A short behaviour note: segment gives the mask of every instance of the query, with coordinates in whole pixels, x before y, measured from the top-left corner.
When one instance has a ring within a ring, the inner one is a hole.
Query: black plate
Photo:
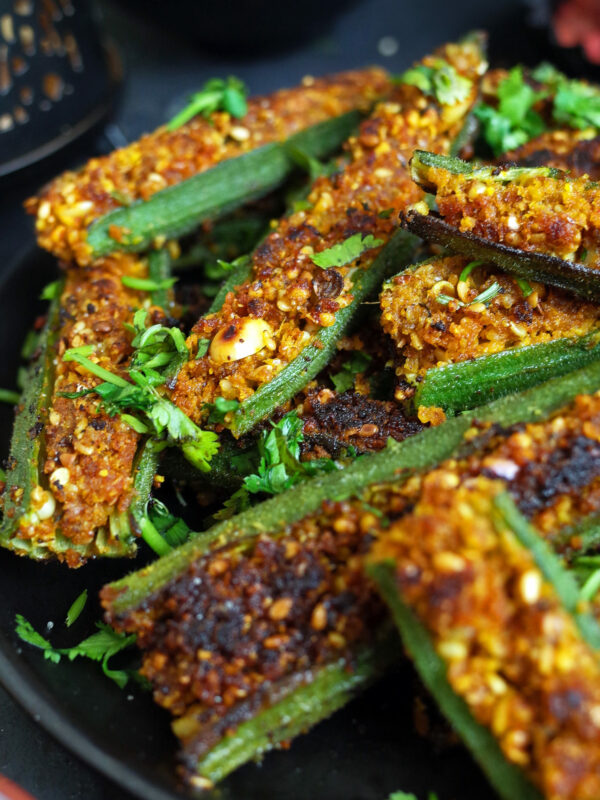
[[[62,661],[58,666],[44,660],[40,651],[20,642],[14,634],[14,614],[21,613],[58,646],[69,646],[89,634],[100,615],[97,593],[102,585],[141,564],[128,561],[96,561],[76,571],[59,564],[38,564],[0,549],[0,681],[38,723],[80,757],[143,800],[172,800],[192,797],[178,783],[176,776],[176,742],[170,731],[168,715],[153,704],[149,695],[128,687],[122,691],[102,674],[99,666],[89,661]],[[261,765],[249,764],[230,777],[211,796],[225,799],[314,800],[381,800],[396,789],[415,791],[423,797],[430,789],[438,792],[440,800],[482,798],[492,793],[466,753],[458,747],[437,751],[432,743],[414,734],[413,697],[416,684],[412,670],[405,664],[346,708],[294,743],[289,751],[270,753]],[[32,305],[31,300],[54,275],[52,260],[34,250],[19,255],[7,268],[0,286],[0,341],[11,343],[0,366],[0,386],[11,386],[19,363],[19,346],[36,315],[44,311],[42,303]],[[91,597],[82,616],[68,632],[63,622],[68,607],[86,586]],[[0,410],[0,432],[3,452],[7,452],[13,409],[4,406]]]

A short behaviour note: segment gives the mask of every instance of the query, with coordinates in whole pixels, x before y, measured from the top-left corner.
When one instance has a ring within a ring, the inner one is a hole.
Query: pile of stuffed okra
[[[4,491],[0,544],[18,555],[80,567],[90,558],[132,556],[143,546],[161,557],[101,590],[106,621],[117,631],[135,635],[155,700],[172,714],[183,780],[200,789],[212,786],[239,765],[296,736],[341,707],[398,659],[409,656],[431,694],[503,799],[596,800],[600,797],[600,603],[594,557],[600,546],[600,184],[600,90],[543,65],[535,69],[489,70],[483,36],[477,33],[441,47],[398,77],[375,68],[304,80],[298,87],[249,100],[236,80],[210,81],[174,121],[124,148],[59,177],[28,202],[40,245],[59,259],[59,278],[46,291],[51,306],[37,338],[17,412]],[[196,532],[166,509],[160,494],[174,482],[208,505]]]

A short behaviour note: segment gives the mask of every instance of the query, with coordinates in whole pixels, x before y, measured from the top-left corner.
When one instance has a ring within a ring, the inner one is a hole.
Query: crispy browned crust
[[[506,153],[498,159],[499,164],[514,163],[519,166],[531,167],[544,166],[550,166],[570,172],[574,176],[588,175],[592,180],[600,180],[600,137],[594,136],[592,130],[566,130],[547,131],[518,148]]]
[[[477,267],[459,286],[459,278],[469,259],[457,256],[430,260],[396,277],[385,286],[380,298],[382,327],[394,342],[396,349],[396,371],[400,381],[396,394],[397,399],[405,399],[415,392],[415,383],[431,368],[484,356],[514,347],[536,344],[563,337],[584,335],[597,327],[600,314],[598,305],[576,299],[561,290],[539,284],[531,285],[534,291],[526,298],[516,279],[491,266]],[[496,282],[502,289],[488,304],[473,303],[476,296]],[[444,305],[435,298],[441,294],[454,299]]]
[[[446,664],[448,681],[456,693],[464,699],[475,718],[492,732],[507,759],[523,769],[548,800],[595,800],[600,794],[600,667],[597,656],[583,640],[572,617],[565,612],[552,585],[545,580],[529,552],[507,531],[498,532],[492,521],[492,497],[502,486],[480,475],[458,486],[455,473],[439,468],[426,477],[415,509],[392,525],[375,546],[373,556],[376,561],[391,559],[395,562],[396,580],[403,599],[430,633],[436,651]]]
[[[91,159],[80,171],[64,173],[26,203],[27,210],[36,216],[37,243],[60,258],[84,265],[90,262],[90,250],[86,240],[86,229],[94,220],[127,202],[147,199],[160,190],[174,185],[219,163],[271,142],[286,138],[302,129],[355,108],[366,110],[391,87],[385,70],[374,67],[316,79],[306,77],[301,86],[250,99],[246,116],[241,119],[232,118],[227,112],[216,112],[208,119],[198,116],[173,132],[164,127],[107,156]]]
[[[424,426],[417,420],[408,419],[399,405],[394,402],[377,400],[355,391],[349,391],[338,394],[327,388],[313,390],[307,394],[300,413],[303,423],[304,442],[303,453],[321,457],[325,455],[336,457],[351,445],[359,452],[371,452],[383,449],[390,438],[400,441],[422,430]]]
[[[369,268],[380,249],[374,248],[349,265],[329,270],[326,281],[322,269],[312,262],[311,256],[358,233],[372,235],[386,243],[397,226],[397,212],[419,199],[423,195],[410,178],[406,166],[414,149],[425,146],[437,152],[446,153],[476,95],[476,86],[483,62],[476,45],[448,45],[439,52],[474,82],[472,95],[458,107],[451,107],[442,112],[415,87],[404,85],[396,87],[389,100],[378,105],[372,116],[362,124],[358,136],[350,139],[348,145],[349,164],[340,172],[317,181],[309,198],[311,209],[300,211],[280,221],[276,229],[254,253],[251,279],[228,295],[221,311],[198,321],[188,341],[191,352],[196,353],[199,339],[234,341],[243,337],[243,330],[249,319],[263,319],[269,327],[263,343],[257,342],[257,351],[238,360],[235,355],[228,358],[223,347],[218,357],[212,346],[206,356],[191,361],[180,373],[173,399],[195,422],[202,419],[204,405],[219,396],[243,401],[283,369],[307,344],[316,329],[333,325],[337,311],[350,303],[352,298],[352,270]]]
[[[361,567],[376,517],[356,504],[328,502],[320,514],[290,526],[276,538],[264,536],[230,547],[221,548],[192,564],[186,571],[135,610],[117,617],[110,612],[110,593],[102,595],[109,621],[120,630],[135,631],[144,654],[142,673],[153,682],[155,701],[175,715],[174,729],[188,751],[198,757],[228,730],[246,719],[260,706],[274,700],[286,681],[309,679],[311,669],[346,658],[351,668],[355,645],[372,641],[384,613],[381,602]]]
[[[55,340],[54,378],[52,398],[38,434],[44,438],[43,485],[34,490],[34,506],[20,520],[17,537],[49,543],[59,532],[75,544],[92,546],[99,533],[110,543],[112,534],[109,523],[110,515],[128,509],[132,497],[133,463],[139,437],[119,416],[112,417],[100,409],[98,396],[92,395],[70,400],[60,394],[76,392],[96,386],[101,381],[76,363],[63,361],[62,356],[68,348],[94,344],[96,349],[91,359],[115,374],[124,374],[131,350],[130,336],[123,325],[132,319],[134,311],[148,302],[148,295],[123,287],[121,276],[147,277],[147,261],[130,254],[116,264],[108,258],[101,267],[67,269],[65,286],[60,301],[60,327]],[[49,502],[54,511],[40,519],[37,510]],[[72,566],[78,565],[79,560],[74,551],[67,557]],[[157,322],[162,312],[148,307]]]
[[[598,211],[600,188],[585,176],[572,179],[547,177],[534,173],[506,183],[476,175],[454,174],[444,169],[430,166],[427,170],[427,183],[435,187],[439,213],[446,223],[463,232],[526,251],[542,253],[569,261],[584,262],[588,267],[597,268],[600,261],[597,239],[600,222]]]

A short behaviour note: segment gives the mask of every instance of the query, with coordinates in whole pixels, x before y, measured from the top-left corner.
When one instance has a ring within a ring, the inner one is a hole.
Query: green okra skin
[[[552,285],[597,303],[600,299],[600,270],[575,262],[566,261],[560,258],[542,253],[522,250],[505,244],[491,241],[469,232],[461,232],[434,213],[422,214],[413,208],[402,215],[401,222],[404,227],[427,241],[449,248],[452,252],[464,254],[470,258],[494,263],[507,272],[516,276]],[[437,187],[428,177],[428,168],[443,169],[451,173],[500,182],[516,180],[521,176],[535,174],[539,176],[552,178],[565,177],[565,172],[549,167],[510,167],[506,168],[478,167],[455,157],[444,156],[416,150],[410,163],[412,177],[424,190],[435,192]]]
[[[462,254],[472,259],[495,264],[506,272],[528,280],[552,285],[573,293],[585,299],[594,302],[600,302],[600,271],[586,266],[580,263],[565,261],[557,257],[531,251],[525,251],[500,243],[493,242],[468,232],[461,232],[433,213],[425,215],[412,210],[402,216],[402,226],[426,241],[446,247],[453,252]]]
[[[579,556],[583,553],[597,552],[600,548],[600,516],[593,514],[575,524],[561,529],[550,534],[548,538],[554,550],[560,553],[568,562],[575,556]]]
[[[35,559],[45,560],[53,554],[59,554],[71,550],[85,556],[90,554],[90,546],[74,543],[58,532],[49,543],[35,542],[17,537],[19,522],[24,513],[28,513],[32,505],[32,490],[46,482],[43,470],[44,454],[44,427],[47,412],[51,402],[54,373],[56,335],[60,324],[60,299],[62,292],[62,285],[49,306],[46,323],[38,339],[37,350],[38,355],[29,368],[22,397],[18,406],[12,435],[4,496],[4,514],[0,532],[0,544],[20,554]],[[132,554],[134,547],[133,538],[118,514],[111,523],[114,532],[118,527],[120,537],[115,539],[99,533],[94,544],[94,554],[108,556],[122,556]]]
[[[151,565],[110,585],[112,612],[117,615],[136,607],[146,598],[159,589],[212,547],[238,540],[248,535],[277,530],[319,509],[324,500],[342,500],[357,495],[368,485],[402,478],[413,472],[430,468],[452,456],[460,457],[461,448],[466,447],[464,436],[474,422],[493,422],[506,427],[517,423],[543,420],[556,410],[568,404],[579,394],[590,394],[600,389],[600,362],[595,362],[582,369],[549,381],[519,394],[501,398],[477,409],[465,412],[448,420],[438,427],[428,429],[401,442],[391,441],[384,450],[357,460],[342,470],[317,476],[290,489],[283,493],[214,526],[209,530],[192,536],[191,540]]]
[[[0,531],[0,540],[4,546],[16,549],[34,558],[43,558],[47,556],[45,548],[33,546],[28,542],[14,539],[20,517],[24,510],[30,507],[32,490],[38,485],[42,443],[41,430],[36,431],[42,421],[50,399],[52,379],[53,345],[58,323],[62,285],[49,307],[47,320],[38,340],[38,354],[29,367],[23,393],[17,409],[10,449],[4,497],[4,516]]]
[[[359,272],[352,289],[353,299],[349,305],[337,312],[334,324],[319,331],[315,336],[313,342],[305,347],[300,354],[271,381],[262,386],[233,412],[233,420],[230,427],[236,437],[247,432],[259,422],[268,416],[278,407],[290,399],[321,371],[331,359],[336,349],[337,341],[343,336],[354,319],[361,305],[400,265],[408,263],[417,245],[416,238],[399,229],[386,245],[369,268]]]
[[[514,348],[470,360],[433,368],[428,371],[419,385],[413,399],[414,406],[440,406],[449,415],[478,406],[490,399],[521,391],[549,379],[566,374],[600,359],[600,331],[579,337],[559,339],[549,342]]]
[[[368,572],[375,581],[383,598],[389,606],[405,647],[414,663],[424,683],[453,727],[459,734],[501,797],[507,800],[541,800],[542,796],[519,768],[507,761],[490,730],[476,721],[464,700],[454,692],[448,681],[446,664],[438,654],[429,633],[413,611],[404,601],[396,579],[395,565],[392,560],[369,565]],[[600,647],[600,628],[592,615],[581,610],[579,591],[574,577],[563,565],[558,557],[521,514],[510,496],[505,492],[494,497],[494,524],[500,534],[508,530],[522,547],[530,552],[544,579],[552,584],[564,609],[572,616],[583,639],[596,651]]]
[[[368,686],[399,658],[401,650],[397,635],[385,624],[375,644],[361,647],[356,653],[351,664],[345,659],[315,669],[302,676],[295,676],[296,683],[302,678],[300,685],[293,686],[276,702],[261,709],[249,720],[241,723],[233,733],[228,734],[195,763],[192,757],[183,755],[191,771],[212,783],[217,783],[245,762],[261,756],[283,741],[288,740],[304,732],[345,705],[359,692]]]
[[[545,540],[544,541],[521,513],[508,493],[501,493],[494,499],[494,506],[501,523],[507,526],[523,547],[529,551],[545,579],[552,584],[564,608],[574,619],[582,636],[591,647],[596,650],[600,649],[600,627],[594,617],[589,613],[581,610],[580,591],[574,576],[564,565]]]
[[[146,201],[138,201],[128,206],[116,209],[94,221],[88,230],[87,241],[91,248],[93,258],[98,258],[116,251],[142,251],[150,248],[157,237],[175,238],[191,231],[203,221],[223,216],[241,205],[261,197],[281,185],[296,166],[286,151],[285,143],[271,143],[223,162],[178,184],[159,191]],[[334,152],[352,132],[360,120],[360,112],[352,111],[338,117],[318,123],[290,137],[287,141],[316,158],[322,158]],[[122,235],[117,242],[109,233],[113,225],[121,230]]]
[[[453,691],[447,679],[446,665],[436,651],[430,635],[412,611],[404,602],[397,588],[393,563],[383,562],[369,566],[369,573],[376,583],[383,598],[389,606],[405,647],[423,682],[438,704],[443,713],[460,736],[500,796],[505,800],[542,800],[542,795],[526,778],[520,769],[506,761],[498,744],[489,730],[476,721],[464,700]]]

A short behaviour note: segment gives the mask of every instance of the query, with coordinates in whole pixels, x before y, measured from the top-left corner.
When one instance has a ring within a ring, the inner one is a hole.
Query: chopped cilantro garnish
[[[21,615],[16,614],[16,632],[21,640],[44,651],[44,657],[57,665],[64,655],[71,661],[78,657],[84,657],[94,661],[101,662],[105,675],[115,681],[123,689],[132,675],[133,670],[114,670],[110,668],[108,663],[110,658],[136,642],[136,634],[128,635],[118,633],[109,626],[101,622],[95,623],[99,630],[76,645],[69,648],[56,648],[46,639],[34,629],[30,622]]]
[[[140,291],[145,291],[150,292],[159,291],[171,288],[177,281],[177,278],[170,278],[159,281],[145,278],[138,278],[131,276],[123,276],[121,279],[122,284],[128,288]]]
[[[367,353],[356,351],[344,363],[338,373],[329,376],[337,393],[342,393],[352,388],[354,385],[356,375],[365,371],[372,359]]]
[[[460,307],[467,307],[479,303],[487,304],[502,291],[499,283],[493,282],[489,287],[479,294],[471,301],[468,303],[464,303],[455,297],[444,294],[437,295],[436,300],[439,303],[443,305],[448,305],[452,300]]]
[[[40,295],[40,299],[45,300],[51,300],[55,299],[58,295],[61,287],[61,281],[57,280],[46,285],[42,290]]]
[[[471,91],[473,85],[470,80],[460,75],[453,66],[443,59],[437,59],[433,66],[419,65],[408,70],[400,76],[399,82],[416,86],[425,94],[435,97],[443,105],[453,105],[466,99]]]
[[[337,244],[312,256],[311,259],[316,265],[324,269],[335,267],[343,266],[356,260],[365,252],[383,244],[383,240],[375,238],[370,234],[363,237],[362,233],[358,233]]]
[[[207,404],[206,407],[209,411],[209,415],[207,421],[210,424],[216,424],[224,422],[226,414],[236,410],[240,404],[238,400],[228,400],[222,397],[216,397],[214,404]]]
[[[225,80],[217,78],[207,81],[200,91],[191,95],[188,105],[177,114],[167,125],[168,130],[173,131],[200,113],[206,117],[219,110],[225,111],[237,118],[243,117],[247,112],[247,104],[246,100],[247,90],[243,82],[231,76]]]
[[[458,282],[465,282],[473,270],[480,266],[484,261],[472,261],[465,266],[465,268],[461,271]]]
[[[184,543],[189,537],[191,530],[184,520],[172,514],[162,502],[155,499],[148,504],[144,515],[139,521],[143,539],[159,557],[165,555],[172,549]]]
[[[67,612],[65,623],[67,627],[71,627],[80,616],[84,608],[87,601],[88,595],[87,589],[84,589],[82,593],[78,596],[72,604]]]
[[[249,507],[251,494],[279,494],[301,481],[318,473],[332,471],[341,468],[340,464],[330,459],[300,460],[300,445],[303,440],[303,423],[295,411],[287,413],[278,423],[271,423],[271,428],[263,431],[257,445],[253,461],[255,471],[245,477],[243,486],[238,490],[224,503],[224,507],[215,517],[220,518],[227,518]],[[244,464],[253,457],[250,453],[244,456]]]
[[[516,281],[523,294],[525,298],[532,294],[533,290],[531,286],[528,281],[522,278],[517,278]]]
[[[128,372],[128,380],[107,370],[88,358],[89,351],[84,348],[73,348],[65,352],[63,360],[76,362],[104,381],[97,386],[79,393],[65,393],[69,398],[94,393],[99,395],[106,411],[112,415],[125,413],[124,420],[141,432],[150,430],[169,444],[178,444],[188,460],[201,470],[208,471],[211,458],[219,448],[218,438],[215,433],[202,430],[174,404],[157,391],[164,383],[168,375],[173,373],[189,356],[183,335],[179,329],[156,325],[145,328],[146,311],[140,311],[135,313],[132,329],[135,334],[132,344],[135,348]],[[144,416],[143,421],[127,412],[140,411]]]
[[[10,390],[0,388],[0,402],[12,405],[16,405],[20,399],[20,395],[18,392]]]
[[[568,125],[573,128],[582,129],[589,127],[600,127],[600,92],[596,87],[577,80],[566,80],[559,85],[554,99],[553,116],[557,123]]]
[[[546,96],[546,92],[537,92],[524,80],[522,67],[515,66],[497,88],[498,104],[497,109],[485,104],[478,105],[473,111],[483,126],[484,137],[496,157],[502,153],[520,146],[534,137],[539,135],[547,128],[540,115],[534,110],[534,106],[538,101]]]

